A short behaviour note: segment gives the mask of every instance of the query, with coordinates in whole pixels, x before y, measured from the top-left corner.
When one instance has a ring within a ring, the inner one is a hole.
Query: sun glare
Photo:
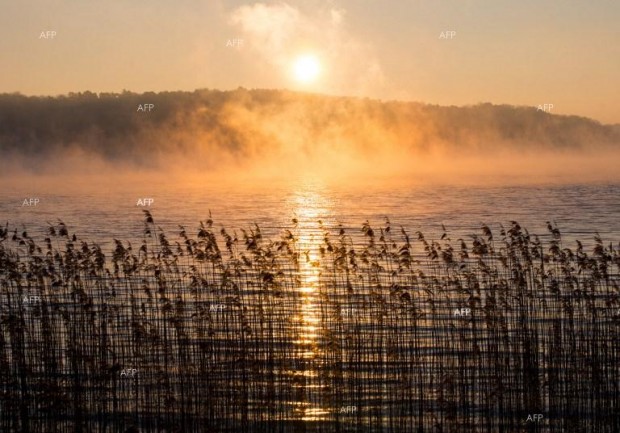
[[[304,83],[308,83],[312,82],[316,80],[320,72],[320,64],[318,60],[315,56],[311,55],[304,55],[299,57],[295,60],[294,67],[294,74],[297,81]]]

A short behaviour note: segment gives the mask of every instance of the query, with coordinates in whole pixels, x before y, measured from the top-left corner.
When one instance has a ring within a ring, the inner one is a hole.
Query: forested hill
[[[503,149],[514,151],[595,151],[620,144],[620,125],[604,125],[584,117],[555,115],[530,107],[484,104],[462,107],[430,105],[412,102],[386,102],[360,98],[327,96],[279,90],[248,90],[240,88],[234,91],[200,90],[185,92],[98,94],[87,92],[55,97],[28,97],[17,94],[0,94],[0,149],[3,155],[24,156],[47,156],[75,150],[110,160],[121,158],[138,161],[172,153],[226,154],[236,159],[276,151],[313,153],[328,149],[394,150],[405,149],[417,152],[432,152],[435,148],[457,153],[492,152]]]

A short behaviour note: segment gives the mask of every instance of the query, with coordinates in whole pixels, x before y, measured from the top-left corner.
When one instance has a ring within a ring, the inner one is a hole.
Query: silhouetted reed
[[[573,250],[563,244],[559,229],[549,223],[549,232],[542,239],[512,222],[495,237],[487,225],[467,239],[451,240],[446,232],[437,240],[393,228],[388,220],[378,230],[365,223],[361,231],[321,225],[302,229],[296,221],[277,238],[267,240],[257,226],[236,232],[215,229],[211,219],[200,224],[194,237],[182,226],[174,240],[156,226],[150,213],[145,212],[144,231],[138,246],[116,239],[110,252],[70,234],[63,222],[50,226],[42,242],[7,226],[0,229],[0,432],[115,432],[148,431],[211,432],[364,431],[389,432],[508,432],[528,431],[609,433],[620,431],[620,253],[597,236],[589,254],[579,241]]]

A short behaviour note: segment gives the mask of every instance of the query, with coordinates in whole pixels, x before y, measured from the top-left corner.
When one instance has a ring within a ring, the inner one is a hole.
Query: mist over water
[[[464,107],[441,107],[416,103],[389,102],[278,91],[240,89],[232,92],[215,91],[103,94],[85,93],[55,98],[28,98],[17,95],[0,95],[0,140],[2,181],[22,184],[33,175],[44,176],[45,182],[95,178],[108,184],[132,183],[176,179],[180,182],[202,182],[208,177],[215,182],[251,182],[256,179],[285,180],[302,176],[348,184],[373,183],[375,179],[400,177],[417,183],[466,184],[504,184],[618,181],[616,165],[620,155],[620,128],[574,116],[555,116],[532,107],[517,107],[486,104]],[[154,106],[149,113],[140,108],[148,103]]]

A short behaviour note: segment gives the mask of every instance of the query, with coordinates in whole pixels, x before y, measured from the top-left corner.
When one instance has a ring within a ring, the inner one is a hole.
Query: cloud
[[[243,6],[233,11],[230,17],[230,23],[240,27],[247,39],[251,41],[252,45],[265,56],[275,61],[281,61],[283,54],[287,52],[287,47],[295,32],[299,28],[301,19],[300,12],[287,4],[267,5],[258,3],[251,6]]]
[[[338,25],[343,21],[344,15],[347,12],[343,9],[331,9],[330,11],[331,19],[331,23],[334,25]]]
[[[258,3],[239,7],[230,13],[229,23],[240,29],[249,47],[262,63],[266,63],[276,70],[286,74],[295,57],[306,52],[311,52],[323,62],[324,75],[318,87],[312,90],[337,94],[360,95],[378,95],[385,87],[385,77],[380,63],[371,44],[351,33],[347,26],[345,9],[332,7],[324,8],[307,13],[286,3],[269,4]]]

